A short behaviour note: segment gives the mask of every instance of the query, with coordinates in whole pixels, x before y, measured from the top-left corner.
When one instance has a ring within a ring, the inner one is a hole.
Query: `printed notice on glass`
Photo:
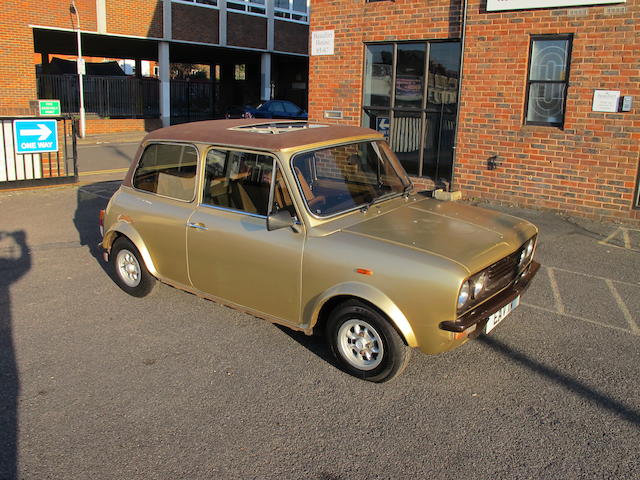
[[[324,31],[318,31],[312,32],[312,43],[311,54],[312,56],[323,55],[334,55],[334,30],[326,30]]]
[[[597,112],[607,112],[614,113],[618,111],[618,108],[620,96],[620,91],[600,90],[595,90],[594,93],[592,108],[592,111]]]

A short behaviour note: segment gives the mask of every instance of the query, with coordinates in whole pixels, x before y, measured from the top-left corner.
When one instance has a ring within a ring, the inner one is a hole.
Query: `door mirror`
[[[287,210],[283,209],[275,213],[270,214],[267,218],[267,230],[272,231],[289,227],[294,227],[295,223],[295,220]]]

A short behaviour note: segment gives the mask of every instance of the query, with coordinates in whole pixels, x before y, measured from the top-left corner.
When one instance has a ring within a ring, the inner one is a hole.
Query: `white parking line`
[[[597,242],[599,244],[604,246],[624,249],[633,251],[640,252],[640,249],[633,246],[632,243],[630,232],[640,233],[640,230],[629,228],[623,227],[619,227],[608,236],[604,239]],[[610,242],[619,235],[622,239],[622,242],[624,246],[615,244]]]
[[[558,313],[563,314],[565,313],[565,308],[563,303],[561,297],[558,285],[554,275],[552,267],[546,267],[547,272],[553,293],[555,301],[556,309]]]
[[[594,320],[579,316],[566,313],[561,313],[552,309],[523,302],[520,304],[522,305],[550,313],[555,314],[593,324],[598,326],[623,332],[628,334],[631,333],[632,335],[639,336],[640,332],[636,332],[628,330],[624,328],[600,322]]]
[[[597,279],[605,281],[610,280],[608,278],[600,276],[574,271],[569,270],[558,267],[550,267],[557,271],[580,275],[590,278]],[[632,283],[619,280],[611,280],[613,282],[634,287],[640,287],[640,283]]]
[[[611,280],[607,279],[605,282],[609,288],[612,294],[629,325],[631,332],[637,335],[640,335],[640,328],[635,321],[632,316],[630,312],[616,288]]]

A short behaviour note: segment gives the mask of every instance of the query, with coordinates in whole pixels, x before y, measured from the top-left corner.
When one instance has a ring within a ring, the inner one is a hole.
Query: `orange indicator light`
[[[371,276],[373,275],[373,271],[368,269],[358,268],[356,271],[357,273],[369,276]]]

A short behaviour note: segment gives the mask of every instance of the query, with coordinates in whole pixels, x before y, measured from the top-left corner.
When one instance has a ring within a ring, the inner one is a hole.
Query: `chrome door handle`
[[[187,222],[187,227],[196,229],[201,230],[208,230],[208,229],[204,224],[200,223],[193,223],[189,222],[188,224]]]

